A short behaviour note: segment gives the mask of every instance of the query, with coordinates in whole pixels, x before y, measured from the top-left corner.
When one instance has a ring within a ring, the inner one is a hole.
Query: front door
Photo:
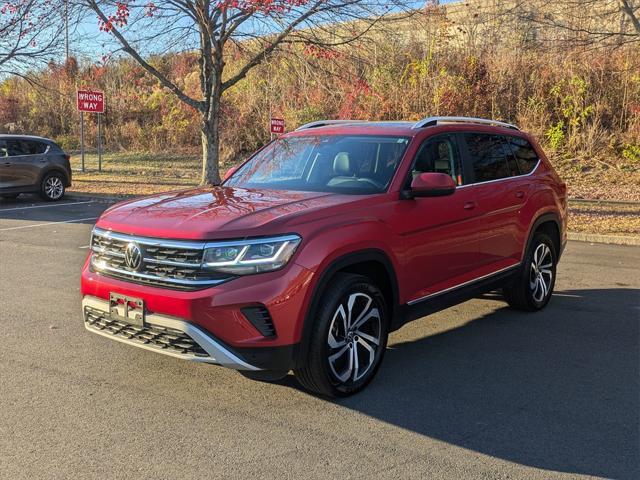
[[[477,239],[478,221],[480,214],[474,192],[469,189],[458,188],[451,196],[418,198],[410,200],[398,200],[397,212],[393,218],[395,231],[403,238],[404,255],[402,261],[409,287],[409,302],[429,296],[462,283],[473,277],[473,273],[477,266]],[[411,177],[424,172],[436,172],[449,174],[459,186],[464,184],[464,175],[456,135],[444,134],[429,139],[420,147],[411,170]],[[407,178],[407,186],[411,183],[411,178]]]
[[[10,138],[6,140],[7,145],[8,157],[2,158],[2,162],[3,178],[6,175],[7,180],[2,181],[7,183],[5,188],[31,186],[37,183],[40,170],[46,162],[44,152],[46,149],[46,145],[40,142],[34,140],[12,139]]]

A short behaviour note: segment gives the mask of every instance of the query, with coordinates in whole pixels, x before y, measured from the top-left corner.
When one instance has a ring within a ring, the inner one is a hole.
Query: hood
[[[203,240],[294,233],[292,230],[283,230],[292,226],[301,214],[357,200],[358,196],[318,192],[307,192],[249,189],[226,187],[210,187],[186,191],[164,193],[120,203],[106,210],[97,222],[98,227],[134,235],[164,238]]]

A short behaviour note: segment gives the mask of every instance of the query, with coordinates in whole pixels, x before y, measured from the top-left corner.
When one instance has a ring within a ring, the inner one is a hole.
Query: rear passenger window
[[[525,139],[517,137],[508,137],[514,155],[521,174],[527,174],[532,172],[539,160],[538,156],[536,152],[529,142]]]
[[[0,157],[7,157],[8,155],[8,151],[7,144],[5,140],[0,139]]]
[[[29,140],[24,140],[26,141],[22,141],[23,146],[23,150],[27,152],[27,154],[33,155],[34,154],[41,154],[45,152],[47,148],[47,145],[41,142]]]
[[[510,177],[519,174],[509,145],[503,137],[498,135],[480,134],[465,134],[465,138],[475,178],[475,182],[482,182]]]

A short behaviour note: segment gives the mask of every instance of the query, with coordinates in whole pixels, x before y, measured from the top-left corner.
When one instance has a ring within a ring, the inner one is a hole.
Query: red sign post
[[[270,130],[271,134],[281,134],[285,133],[285,123],[284,119],[276,118],[271,118],[270,123]]]
[[[77,109],[79,110],[81,119],[81,147],[82,169],[83,173],[85,170],[84,142],[84,112],[94,113],[98,113],[98,170],[101,171],[102,149],[101,120],[101,114],[104,113],[105,104],[103,92],[88,90],[78,90],[76,99],[77,103]]]

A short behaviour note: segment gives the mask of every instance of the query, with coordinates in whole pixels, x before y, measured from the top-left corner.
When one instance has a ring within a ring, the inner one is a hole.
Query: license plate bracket
[[[144,301],[141,299],[128,296],[112,292],[110,292],[109,309],[109,314],[112,319],[138,326],[142,327],[145,326],[145,310]]]

